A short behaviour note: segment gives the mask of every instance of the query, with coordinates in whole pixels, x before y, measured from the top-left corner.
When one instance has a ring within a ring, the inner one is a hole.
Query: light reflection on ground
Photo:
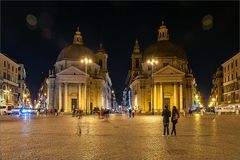
[[[240,135],[240,126],[239,124],[240,116],[232,115],[233,116],[225,115],[220,116],[210,115],[194,115],[191,117],[180,117],[177,127],[177,136],[162,137],[162,117],[158,115],[152,116],[137,116],[131,119],[124,115],[111,115],[108,121],[100,120],[95,116],[90,116],[84,117],[80,120],[75,117],[68,116],[58,117],[51,116],[47,117],[38,117],[25,115],[20,117],[16,116],[4,117],[0,117],[0,151],[2,159],[85,159],[237,159],[240,155],[240,141],[237,136]],[[83,133],[78,137],[77,133],[79,124]]]

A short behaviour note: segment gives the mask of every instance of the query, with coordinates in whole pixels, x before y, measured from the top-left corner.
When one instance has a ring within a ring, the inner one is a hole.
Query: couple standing
[[[163,112],[162,113],[163,118],[164,132],[163,136],[164,136],[166,135],[166,131],[168,136],[169,134],[169,118],[170,116],[171,118],[172,125],[173,123],[171,134],[172,135],[174,131],[175,137],[176,135],[176,124],[178,120],[179,116],[179,113],[176,107],[177,106],[173,106],[172,114],[172,118],[171,115],[171,111],[168,108],[168,106],[165,106],[165,108]]]

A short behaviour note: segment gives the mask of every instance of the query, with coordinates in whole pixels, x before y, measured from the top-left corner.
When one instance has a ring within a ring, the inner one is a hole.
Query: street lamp
[[[212,101],[215,108],[216,106],[216,99],[214,98],[212,98]]]
[[[152,92],[153,78],[153,69],[154,65],[157,65],[158,63],[158,61],[152,58],[153,59],[148,60],[147,63],[149,65],[151,65],[151,95],[150,93],[151,97],[151,101],[152,115],[154,115],[154,105],[152,103]]]
[[[87,115],[87,68],[88,64],[92,63],[92,60],[86,57],[87,58],[81,59],[81,63],[84,63],[85,65],[86,80],[85,87],[85,98],[86,112]]]

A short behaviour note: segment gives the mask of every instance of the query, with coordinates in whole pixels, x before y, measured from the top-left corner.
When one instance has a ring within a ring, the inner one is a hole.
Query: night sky
[[[78,25],[84,41],[84,45],[96,52],[100,43],[102,43],[109,57],[108,61],[109,73],[113,83],[118,102],[120,101],[125,84],[124,84],[131,62],[131,55],[135,39],[138,38],[142,50],[157,40],[158,29],[163,19],[169,30],[170,41],[181,46],[186,51],[190,66],[192,69],[205,104],[210,94],[212,75],[221,64],[239,51],[239,2],[234,2],[70,2],[1,2],[1,52],[6,54],[24,64],[27,72],[27,84],[31,92],[32,98],[36,98],[39,87],[44,78],[48,75],[48,71],[54,64],[62,48],[71,44]],[[203,27],[202,20],[205,15],[212,15],[212,24],[206,22],[207,26]],[[26,20],[27,15],[33,15],[30,19]]]

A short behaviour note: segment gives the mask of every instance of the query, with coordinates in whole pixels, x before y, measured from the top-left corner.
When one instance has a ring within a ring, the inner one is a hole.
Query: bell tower
[[[132,72],[132,76],[134,77],[138,75],[142,69],[141,65],[142,61],[142,55],[140,49],[140,47],[137,39],[135,42],[135,44],[133,48],[132,57],[131,55],[132,62],[132,66],[131,68]]]
[[[164,21],[162,21],[162,25],[160,27],[158,31],[159,32],[158,35],[158,41],[167,40],[169,40],[169,36],[167,27],[164,25]]]
[[[100,67],[100,71],[106,72],[108,71],[107,66],[107,62],[108,56],[104,49],[102,44],[100,42],[99,48],[96,53],[96,59],[97,63]]]

